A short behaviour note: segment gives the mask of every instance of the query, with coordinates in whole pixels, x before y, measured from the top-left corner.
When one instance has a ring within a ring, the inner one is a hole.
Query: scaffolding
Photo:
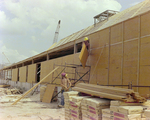
[[[70,75],[75,76],[68,79],[71,81],[73,81],[74,86],[78,81],[81,81],[85,83],[89,83],[90,78],[90,74],[91,66],[85,66],[85,67],[84,69],[81,65],[71,64],[66,64],[65,62],[65,65],[60,65],[54,64],[54,68],[59,66],[59,68],[63,69],[59,72],[58,73],[56,69],[56,71],[57,75],[55,77],[53,72],[52,79],[51,85],[52,84],[54,84],[54,81],[57,79],[62,79],[61,77],[61,73],[64,72],[67,74],[72,74]],[[67,68],[71,68],[74,69],[74,72],[73,72],[69,71],[71,72],[66,71]],[[83,71],[85,72],[80,72]]]

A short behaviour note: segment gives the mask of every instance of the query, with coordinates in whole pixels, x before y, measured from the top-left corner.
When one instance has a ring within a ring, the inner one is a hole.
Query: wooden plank
[[[84,68],[85,68],[88,56],[88,51],[85,44],[83,43],[82,49],[80,54],[79,57],[81,63],[83,67]]]
[[[53,95],[55,89],[55,85],[48,84],[46,88],[46,90],[43,97],[42,102],[49,103],[50,103],[53,96]]]
[[[36,73],[37,75],[36,70],[36,66],[38,65],[34,64],[31,64],[33,65],[29,65],[28,68],[28,73],[27,82],[30,83],[36,83],[37,82],[36,77]]]
[[[0,88],[3,88],[10,87],[10,85],[0,85]]]
[[[13,105],[14,105],[27,95],[33,90],[40,84],[43,82],[44,82],[44,80],[56,70],[60,67],[57,67],[48,74],[39,82],[29,90],[23,95],[12,104]]]
[[[18,75],[19,77],[18,72],[18,68],[14,68],[16,69],[12,69],[12,81],[18,81]]]
[[[19,70],[19,82],[26,82],[27,78],[27,66],[23,66],[25,67],[20,67]]]

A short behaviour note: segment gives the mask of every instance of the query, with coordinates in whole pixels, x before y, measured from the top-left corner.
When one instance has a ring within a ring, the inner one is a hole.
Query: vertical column
[[[122,52],[121,65],[121,85],[123,85],[123,72],[124,58],[124,22],[122,22]]]
[[[49,60],[49,55],[47,51],[47,60]]]
[[[74,54],[77,53],[78,47],[76,44],[76,42],[74,42]]]
[[[108,60],[108,74],[107,85],[109,85],[109,74],[110,62],[110,45],[111,33],[111,26],[109,29],[109,43],[108,47],[109,47]]]
[[[139,18],[138,23],[139,21],[138,26],[138,57],[137,70],[137,85],[139,85],[139,79],[140,75],[139,77],[140,71],[140,50],[141,46],[140,48],[141,42],[141,16],[139,14],[138,20]],[[139,89],[138,88],[137,86],[137,93]]]

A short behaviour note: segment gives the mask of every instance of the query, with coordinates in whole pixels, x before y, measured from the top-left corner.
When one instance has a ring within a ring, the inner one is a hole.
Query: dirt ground
[[[8,95],[4,92],[6,88],[0,88],[0,120],[65,120],[64,109],[65,108],[57,108],[58,104],[57,102],[49,103],[44,103],[40,102],[40,94],[38,93],[34,93],[34,95],[28,95],[28,96],[24,98],[19,102],[15,105],[11,105],[14,101],[18,99],[21,95],[16,94],[14,95]]]

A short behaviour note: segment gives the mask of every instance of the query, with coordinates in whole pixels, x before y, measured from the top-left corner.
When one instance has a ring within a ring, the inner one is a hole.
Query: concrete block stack
[[[140,105],[140,103],[126,103],[119,101],[111,101],[110,111],[113,111],[113,119],[116,120],[139,120],[143,119],[141,117],[143,111],[143,107],[141,106],[133,106],[136,105]],[[124,106],[127,105],[129,106]],[[120,106],[121,105],[123,106]]]
[[[81,103],[82,115],[82,120],[101,120],[102,118],[102,109],[107,108],[109,108],[110,104],[110,101],[105,99],[95,98],[85,98],[87,99],[83,99]]]
[[[105,108],[107,109],[102,109],[102,120],[113,120],[113,112],[109,109],[111,108]]]
[[[64,96],[64,100],[65,104],[64,106],[65,108],[65,120],[70,120],[71,116],[70,105],[70,101],[71,101],[73,96],[78,96],[78,92],[76,91],[72,91],[68,92],[64,92],[63,94]]]
[[[70,104],[69,108],[71,113],[71,117],[70,118],[74,120],[82,120],[82,116],[81,107],[81,102],[84,97],[82,96],[74,96],[73,96],[71,101],[70,99]]]
[[[150,120],[150,110],[145,110],[144,113],[145,119],[141,119],[144,120]]]

